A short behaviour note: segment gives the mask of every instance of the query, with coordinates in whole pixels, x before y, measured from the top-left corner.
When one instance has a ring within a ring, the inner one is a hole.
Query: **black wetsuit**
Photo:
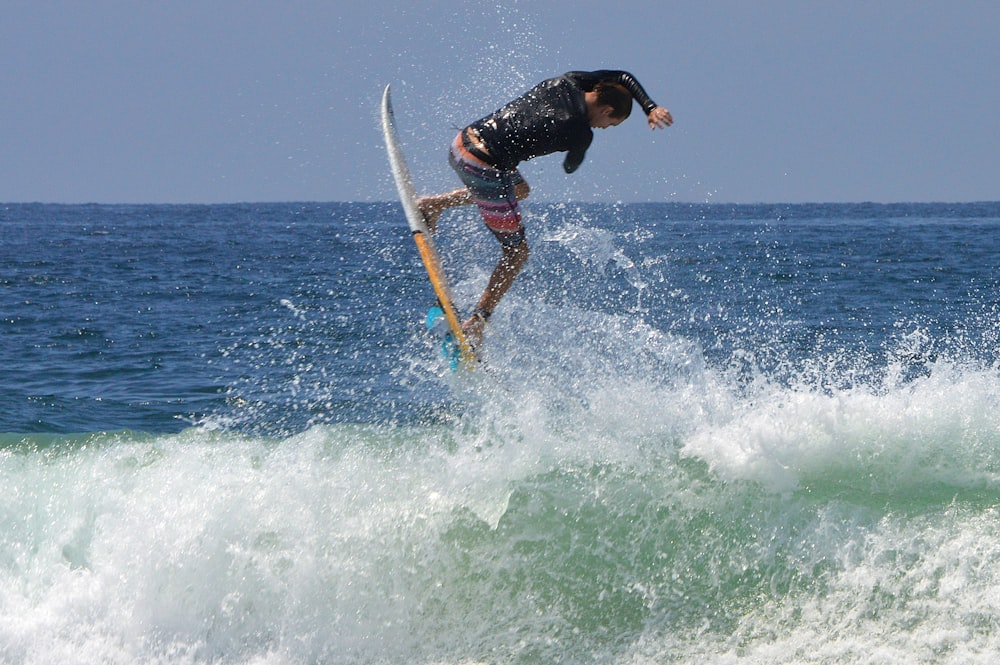
[[[490,163],[500,170],[514,170],[520,162],[556,152],[568,152],[563,165],[566,172],[571,173],[579,167],[594,136],[589,123],[584,95],[602,82],[618,83],[624,86],[647,115],[656,105],[635,78],[627,72],[616,70],[599,70],[591,72],[572,72],[544,81],[490,115],[471,124],[470,128],[477,133],[488,153]]]

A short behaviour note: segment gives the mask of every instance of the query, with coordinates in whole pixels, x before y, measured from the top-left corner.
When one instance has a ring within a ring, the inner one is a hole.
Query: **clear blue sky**
[[[377,105],[385,83],[393,83],[399,128],[421,190],[449,189],[458,183],[445,164],[445,147],[456,128],[483,115],[542,79],[572,69],[629,69],[675,118],[674,128],[652,134],[636,112],[623,126],[599,132],[582,168],[571,177],[562,173],[559,155],[536,159],[521,168],[539,200],[782,202],[998,200],[1000,192],[1000,2],[899,0],[830,2],[826,0],[667,1],[549,0],[302,1],[208,0],[143,1],[7,0],[0,31],[0,201],[102,202],[370,201],[394,199],[378,125]]]

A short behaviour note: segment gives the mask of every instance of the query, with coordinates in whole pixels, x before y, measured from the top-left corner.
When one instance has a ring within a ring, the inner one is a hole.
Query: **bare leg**
[[[510,287],[528,259],[529,249],[526,241],[522,241],[517,247],[502,246],[502,255],[493,272],[477,308],[491,313]],[[461,188],[446,193],[419,198],[417,204],[431,232],[435,231],[438,219],[445,210],[474,203],[468,188]],[[478,316],[472,316],[462,326],[472,345],[477,346],[481,343],[485,326],[485,319]],[[524,199],[530,194],[530,188],[526,180],[515,184],[514,194],[519,201]]]
[[[495,268],[479,303],[479,308],[488,312],[492,312],[510,287],[529,257],[529,249],[526,241],[522,241],[518,246],[512,247],[503,246],[501,258]],[[463,327],[474,347],[481,343],[485,325],[485,319],[474,315],[464,323]]]
[[[444,211],[456,207],[474,204],[468,188],[461,188],[446,193],[418,198],[417,204],[431,232],[435,232],[438,219]],[[524,200],[530,193],[530,188],[526,180],[515,185],[515,195],[518,200]]]
[[[435,232],[438,219],[443,212],[451,208],[466,205],[471,205],[473,202],[467,187],[441,194],[419,198],[417,204],[431,232]]]

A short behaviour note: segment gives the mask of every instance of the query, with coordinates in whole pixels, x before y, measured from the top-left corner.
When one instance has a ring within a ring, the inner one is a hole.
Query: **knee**
[[[527,182],[523,180],[515,185],[515,195],[518,200],[523,200],[528,197],[530,191],[530,187]]]

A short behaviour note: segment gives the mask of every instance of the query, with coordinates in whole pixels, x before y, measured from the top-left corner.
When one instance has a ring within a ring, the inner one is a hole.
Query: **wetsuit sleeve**
[[[587,146],[579,147],[574,148],[568,152],[564,160],[563,168],[567,174],[571,174],[577,170],[584,160],[587,148],[589,145],[589,141]]]
[[[577,71],[568,73],[567,76],[574,78],[585,92],[591,92],[600,82],[616,83],[625,87],[647,116],[657,105],[649,96],[635,77],[628,72],[619,70],[598,70],[590,72]]]

